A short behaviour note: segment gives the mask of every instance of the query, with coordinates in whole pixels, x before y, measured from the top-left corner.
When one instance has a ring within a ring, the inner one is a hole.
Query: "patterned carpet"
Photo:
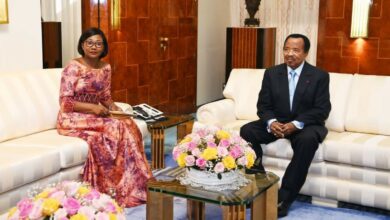
[[[347,208],[333,208],[314,205],[308,202],[300,201],[295,201],[292,205],[288,216],[281,219],[290,220],[314,219],[317,220],[386,220],[384,219],[390,220],[389,212],[377,212],[365,211]],[[166,166],[174,167],[176,165],[171,156],[172,149],[176,142],[176,128],[172,128],[165,131],[166,140],[165,141],[166,146],[165,151],[165,158]],[[174,197],[174,219],[179,220],[186,219],[186,201],[185,199]],[[126,209],[126,215],[128,220],[137,219],[146,219],[146,205],[142,205],[137,207]],[[216,205],[210,204],[206,204],[206,219],[222,219],[222,214],[221,209]],[[150,142],[145,142],[147,156],[150,160]],[[250,219],[250,213],[247,209],[247,219]],[[149,138],[145,139],[149,141]]]

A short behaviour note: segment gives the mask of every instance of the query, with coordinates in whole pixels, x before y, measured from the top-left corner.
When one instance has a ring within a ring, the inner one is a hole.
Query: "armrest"
[[[206,104],[200,107],[197,111],[197,119],[200,123],[205,124],[210,124],[222,126],[223,124],[228,122],[235,121],[236,119],[235,113],[234,108],[235,110],[235,104],[233,100],[231,99],[224,99],[217,101]]]

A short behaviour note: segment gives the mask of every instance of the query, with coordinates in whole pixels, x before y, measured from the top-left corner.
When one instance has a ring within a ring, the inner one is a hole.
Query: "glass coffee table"
[[[194,116],[187,114],[182,115],[166,115],[167,120],[163,121],[152,122],[147,125],[148,129],[151,133],[151,151],[152,155],[151,156],[152,160],[151,167],[153,169],[160,169],[165,167],[164,154],[164,138],[165,140],[164,130],[172,127],[177,126],[177,140],[182,139],[187,134],[191,133],[194,120]]]
[[[205,202],[212,203],[219,205],[222,209],[223,219],[236,220],[246,219],[246,206],[250,205],[251,211],[251,219],[259,219],[270,220],[277,219],[277,194],[279,177],[271,172],[267,172],[266,174],[246,175],[247,178],[253,180],[249,184],[237,190],[213,191],[191,186],[181,185],[176,178],[185,172],[185,168],[174,167],[176,168],[168,168],[155,172],[156,180],[149,180],[147,185],[148,189],[147,200],[147,219],[152,220],[166,220],[173,219],[173,196],[187,198],[187,219],[205,219]]]

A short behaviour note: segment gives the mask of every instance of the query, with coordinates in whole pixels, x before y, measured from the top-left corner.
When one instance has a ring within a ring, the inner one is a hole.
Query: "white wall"
[[[231,16],[230,7],[231,1],[223,0],[199,0],[198,4],[198,58],[197,65],[198,63],[197,72],[197,106],[222,98],[223,84],[225,80],[226,41],[226,29],[231,23]]]
[[[7,71],[15,71],[29,69],[38,69],[42,68],[42,48],[41,25],[40,0],[8,0],[9,24],[0,24],[0,74]]]

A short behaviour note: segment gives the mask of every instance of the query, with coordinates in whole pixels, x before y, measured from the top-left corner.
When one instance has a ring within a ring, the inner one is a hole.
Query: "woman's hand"
[[[92,109],[93,113],[100,116],[105,117],[109,115],[109,110],[105,107],[102,105],[94,105]]]

